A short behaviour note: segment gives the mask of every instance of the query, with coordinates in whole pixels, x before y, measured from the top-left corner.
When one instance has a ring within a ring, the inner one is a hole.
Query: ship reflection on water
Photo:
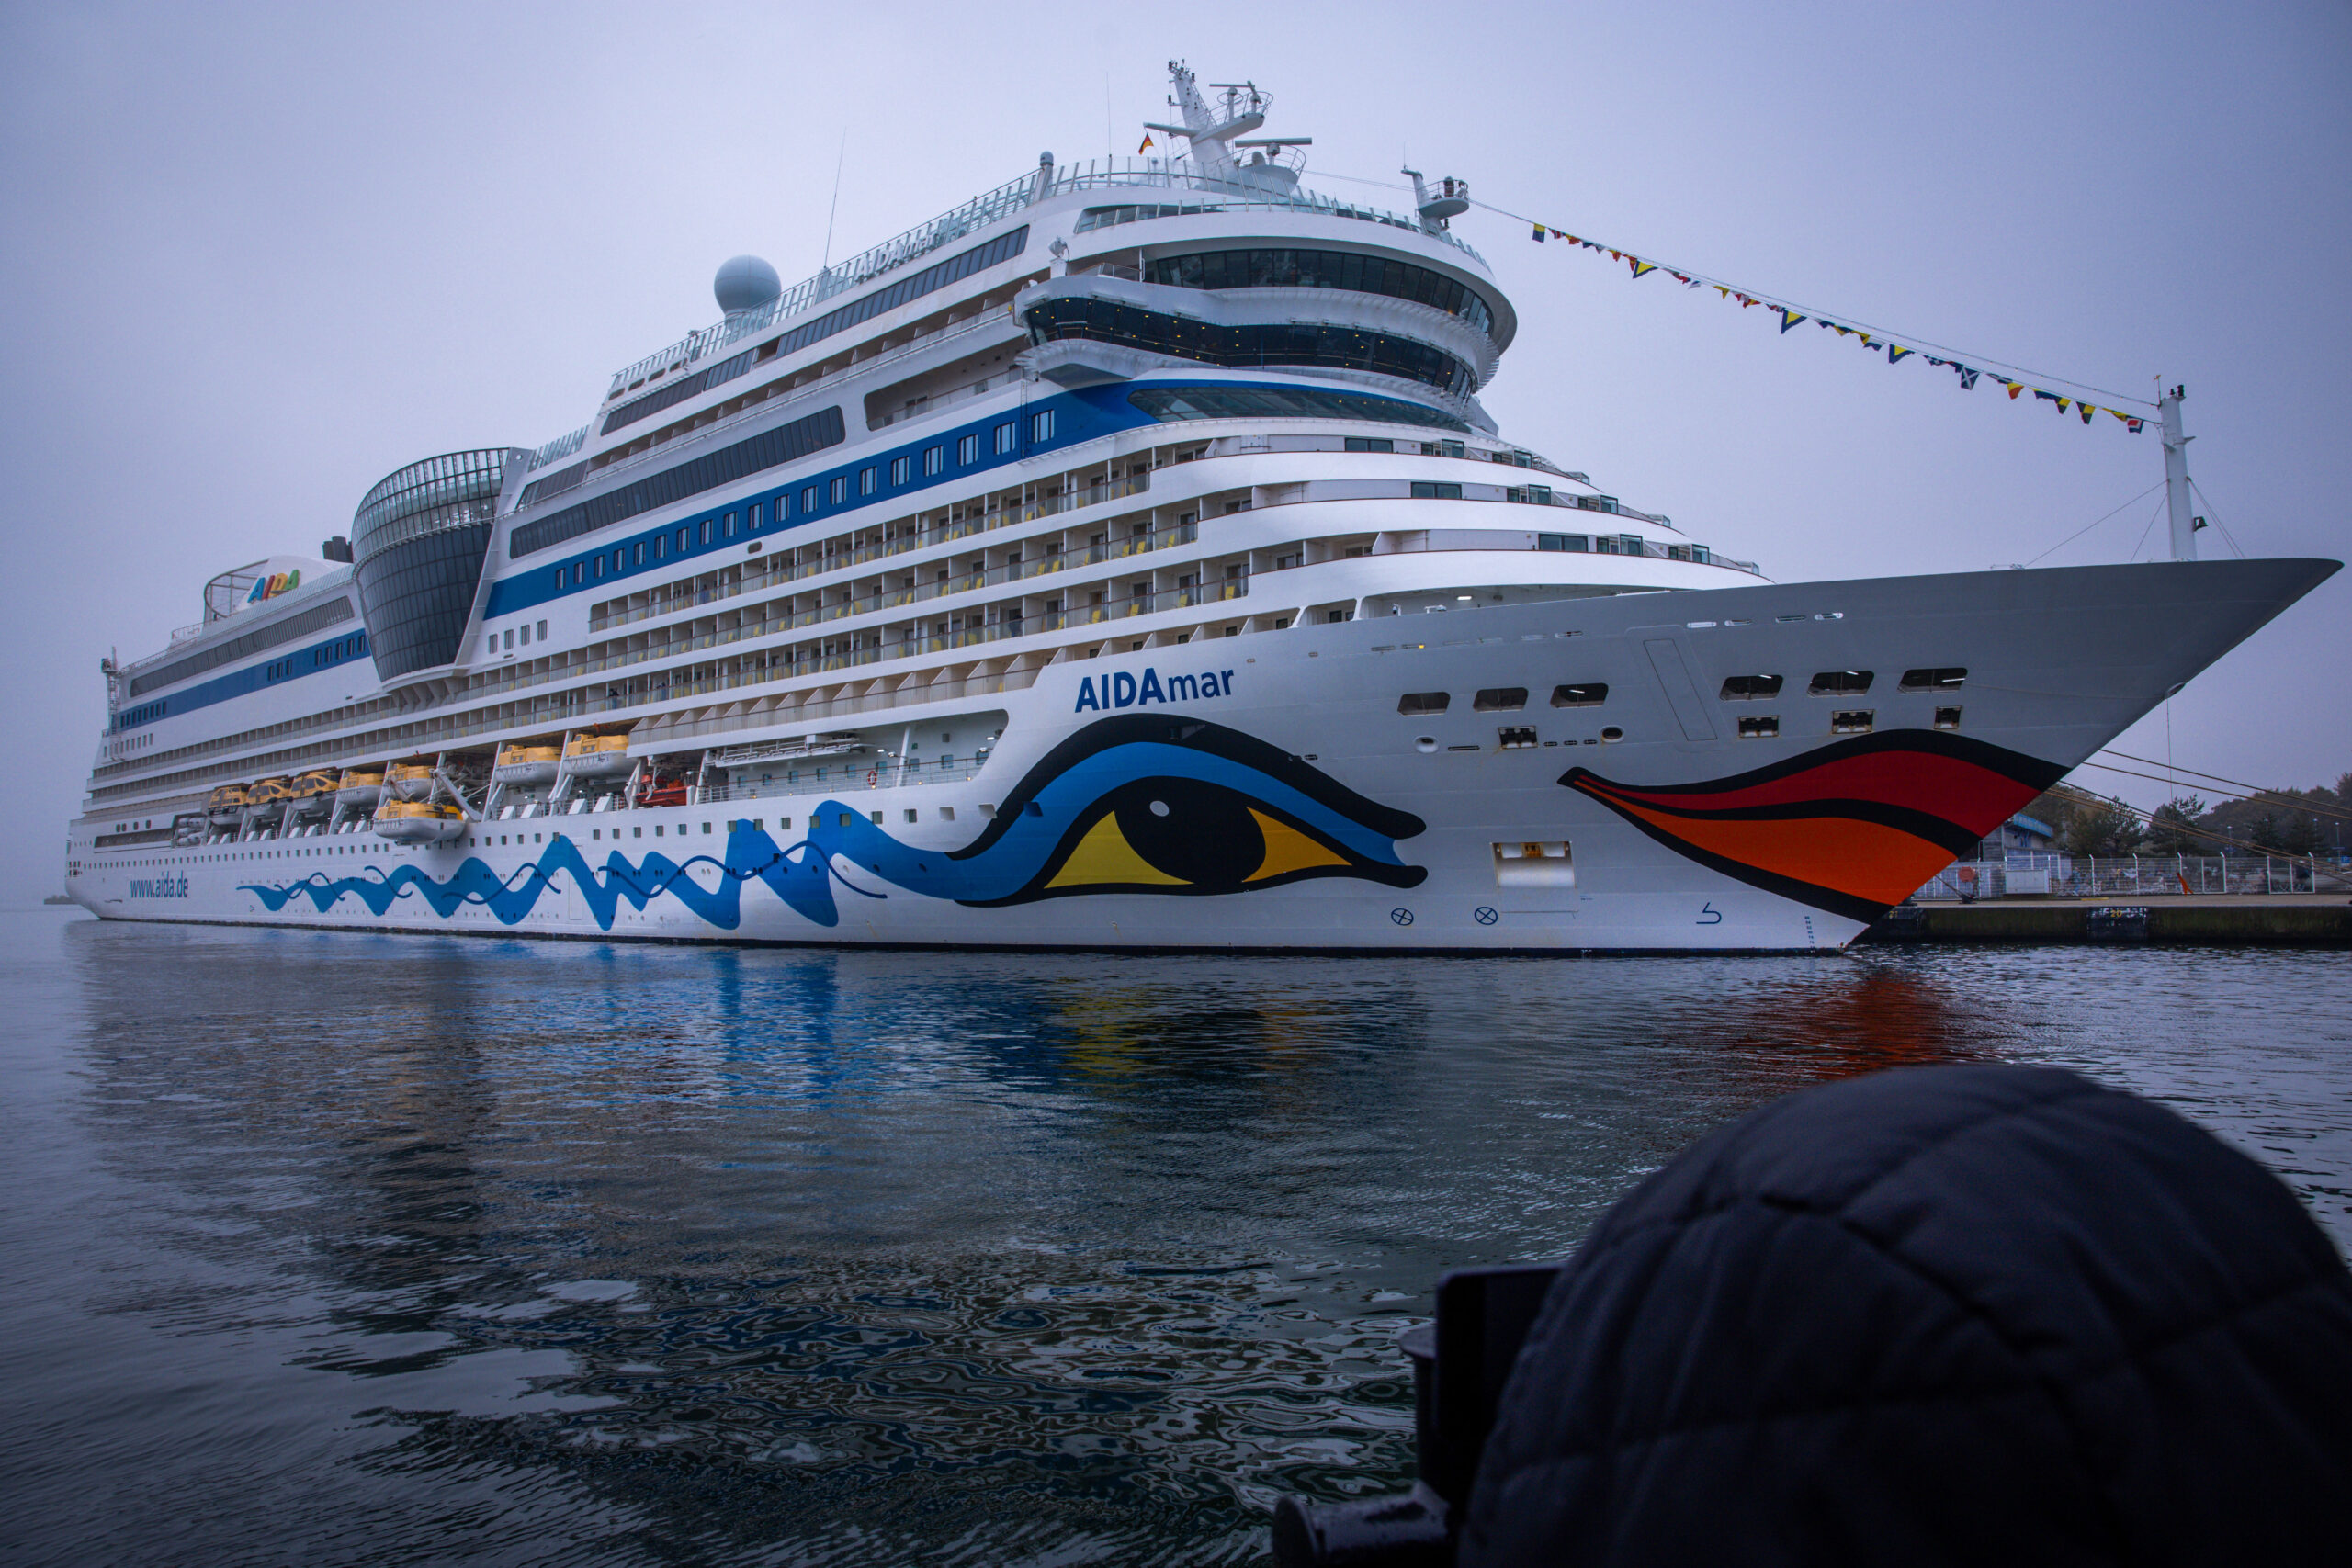
[[[1397,1485],[1410,1466],[1410,1390],[1393,1343],[1447,1267],[1565,1252],[1611,1200],[1702,1131],[1794,1087],[1892,1066],[1969,1059],[2064,1061],[2162,1095],[2273,1160],[2340,1235],[2351,1155],[2335,1058],[2266,1032],[2281,1008],[2301,1006],[2321,1041],[2352,1034],[2340,957],[2099,952],[1663,961],[1350,961],[707,950],[69,923],[46,917],[7,963],[51,965],[48,1010],[25,1031],[11,1186],[40,1190],[1,1262],[70,1310],[7,1307],[14,1399],[53,1413],[8,1439],[32,1551],[198,1562],[267,1550],[318,1562],[480,1553],[610,1561],[1251,1561],[1273,1496]],[[93,1515],[92,1472],[141,1477]]]

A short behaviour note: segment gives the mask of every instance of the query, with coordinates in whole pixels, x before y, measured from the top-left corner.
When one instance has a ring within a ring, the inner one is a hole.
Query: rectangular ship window
[[[1412,481],[1410,491],[1413,499],[1462,499],[1462,486],[1453,482]]]
[[[1551,695],[1551,705],[1556,708],[1588,707],[1602,705],[1608,697],[1609,686],[1602,682],[1556,684]]]
[[[1441,713],[1446,712],[1450,703],[1450,694],[1442,692],[1407,693],[1400,697],[1397,708],[1397,713],[1409,715]]]
[[[1531,887],[1574,888],[1576,881],[1571,844],[1565,840],[1496,842],[1491,846],[1497,885],[1503,887]]]
[[[1871,671],[1837,671],[1817,672],[1814,675],[1808,689],[1811,695],[1838,695],[1846,696],[1866,694],[1871,688],[1875,675]]]
[[[1539,744],[1537,733],[1533,727],[1505,727],[1498,729],[1498,747],[1503,750],[1522,749],[1535,749]]]
[[[1839,734],[1871,733],[1874,728],[1874,710],[1838,710],[1833,713],[1831,728],[1833,733]]]
[[[1902,678],[1899,688],[1904,692],[1947,691],[1961,689],[1968,672],[1965,667],[1939,667],[1906,670]]]
[[[910,460],[905,455],[891,459],[889,473],[889,482],[894,488],[902,487],[908,483],[910,475]]]
[[[1525,708],[1528,694],[1527,688],[1490,688],[1478,690],[1474,696],[1474,711],[1482,712],[1516,711]]]
[[[957,449],[959,465],[967,467],[977,464],[979,459],[979,437],[976,434],[965,435],[959,439]]]
[[[1000,456],[1010,455],[1015,450],[1017,438],[1017,428],[1014,422],[1005,422],[996,426],[994,432],[994,452]]]
[[[1396,447],[1393,438],[1377,438],[1356,436],[1344,437],[1344,450],[1351,452],[1369,452],[1392,453]]]
[[[1726,677],[1721,687],[1720,699],[1725,701],[1766,699],[1777,695],[1782,687],[1782,677],[1777,674]]]
[[[1738,720],[1737,730],[1740,739],[1766,739],[1778,738],[1780,731],[1780,722],[1777,715],[1751,717],[1743,717]]]
[[[1933,723],[1935,729],[1956,730],[1961,728],[1962,708],[1958,706],[1939,706],[1935,709]]]
[[[942,472],[944,462],[944,448],[937,445],[925,449],[922,455],[922,472],[925,477],[936,477]]]

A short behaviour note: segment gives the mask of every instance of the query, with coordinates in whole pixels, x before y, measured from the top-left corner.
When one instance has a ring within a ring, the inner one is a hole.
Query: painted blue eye
[[[1099,720],[1057,748],[1026,774],[1003,812],[972,845],[954,854],[974,885],[956,897],[967,903],[999,906],[1086,893],[1230,894],[1322,876],[1358,877],[1404,888],[1419,885],[1427,871],[1399,863],[1394,842],[1425,830],[1419,818],[1367,799],[1288,753],[1227,727],[1173,716],[1136,715]]]

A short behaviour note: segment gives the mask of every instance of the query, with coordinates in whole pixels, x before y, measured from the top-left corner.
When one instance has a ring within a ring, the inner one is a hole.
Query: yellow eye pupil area
[[[1258,883],[1290,872],[1329,866],[1346,867],[1347,861],[1330,849],[1288,825],[1251,808],[1251,814],[1264,839],[1264,856],[1257,870],[1245,880]]]
[[[1120,832],[1115,814],[1106,812],[1083,836],[1056,874],[1046,885],[1048,889],[1106,885],[1182,886],[1185,880],[1160,871],[1145,861]]]
[[[1236,891],[1302,872],[1352,869],[1348,856],[1230,788],[1196,780],[1160,778],[1136,781],[1103,796],[1043,885],[1045,892],[1121,887],[1141,890],[1178,888],[1199,892]]]

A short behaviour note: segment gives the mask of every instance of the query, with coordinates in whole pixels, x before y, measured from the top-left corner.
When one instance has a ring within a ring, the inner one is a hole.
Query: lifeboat
[[[289,780],[282,776],[262,780],[251,786],[247,795],[247,818],[257,823],[275,822],[282,818],[287,803],[293,796]]]
[[[562,760],[565,772],[576,776],[599,778],[623,776],[630,772],[634,764],[628,753],[628,737],[624,735],[578,735],[564,748]]]
[[[240,783],[217,787],[210,792],[206,807],[211,825],[217,829],[233,829],[241,823],[248,802],[247,787]]]
[[[384,777],[385,791],[392,799],[403,801],[424,801],[431,795],[434,785],[434,770],[429,764],[395,762],[387,768]]]
[[[526,746],[509,745],[501,747],[496,755],[492,776],[498,783],[507,785],[539,785],[552,783],[557,776],[562,751],[558,746]]]
[[[462,835],[468,825],[465,816],[456,806],[435,802],[387,801],[375,813],[373,832],[392,842],[409,844],[447,842]]]
[[[365,810],[373,807],[381,797],[385,773],[379,769],[346,769],[341,774],[336,788],[338,805],[355,809]]]
[[[312,769],[297,775],[288,785],[288,797],[291,807],[300,814],[313,814],[325,809],[332,796],[336,793],[338,775],[334,769]]]

